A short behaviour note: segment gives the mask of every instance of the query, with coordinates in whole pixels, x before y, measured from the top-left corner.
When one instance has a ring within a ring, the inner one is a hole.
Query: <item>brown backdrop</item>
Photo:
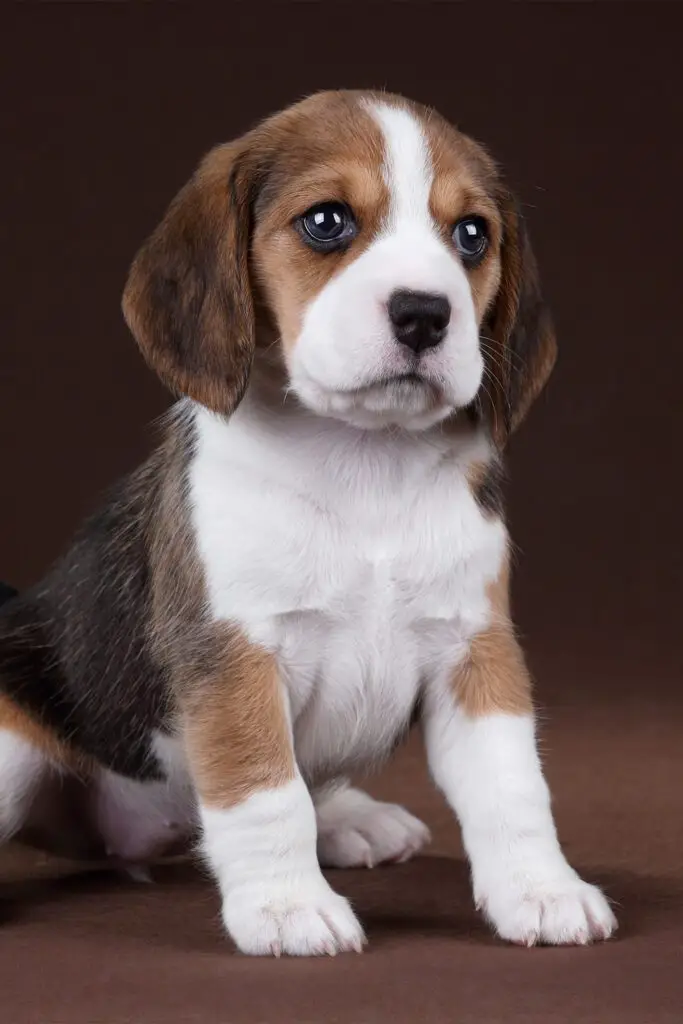
[[[419,808],[436,828],[435,856],[383,874],[350,873],[334,882],[358,901],[374,942],[366,957],[319,964],[253,964],[228,954],[217,933],[213,892],[183,868],[144,893],[108,880],[75,879],[26,889],[23,862],[9,859],[11,921],[0,930],[0,988],[8,1021],[284,1020],[681,1020],[683,993],[676,962],[683,944],[683,798],[680,794],[683,572],[678,475],[683,437],[681,304],[681,7],[675,3],[476,4],[365,3],[225,4],[222,13],[190,4],[25,4],[6,9],[0,19],[0,93],[3,97],[0,170],[1,280],[0,430],[3,438],[0,514],[0,577],[22,587],[38,577],[107,483],[141,459],[151,443],[150,422],[169,401],[140,360],[118,309],[128,261],[205,149],[246,129],[253,121],[319,87],[384,86],[429,103],[490,146],[519,188],[559,330],[561,357],[552,385],[513,446],[510,497],[512,527],[522,555],[515,588],[517,608],[545,710],[544,744],[561,830],[574,861],[603,881],[622,906],[622,936],[605,949],[517,951],[493,942],[471,911],[455,831],[440,802],[426,787],[418,747],[410,747],[376,787]]]

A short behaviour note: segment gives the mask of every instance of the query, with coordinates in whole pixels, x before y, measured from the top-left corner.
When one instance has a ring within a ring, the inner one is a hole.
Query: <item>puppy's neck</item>
[[[307,493],[350,498],[374,493],[379,500],[406,487],[427,487],[434,472],[449,465],[456,471],[466,473],[472,464],[489,462],[492,448],[486,433],[463,416],[462,421],[443,423],[428,431],[414,433],[396,428],[366,430],[308,411],[288,387],[285,371],[270,360],[257,358],[244,399],[229,419],[219,417],[198,406],[193,406],[198,445],[214,461],[217,470],[237,464],[262,480],[276,481]]]

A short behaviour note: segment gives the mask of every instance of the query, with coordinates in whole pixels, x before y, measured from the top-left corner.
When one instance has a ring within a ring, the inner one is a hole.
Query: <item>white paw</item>
[[[523,884],[518,880],[504,882],[503,876],[477,897],[477,904],[485,913],[501,937],[514,943],[529,946],[537,944],[582,945],[609,938],[617,926],[616,918],[600,889],[585,882],[573,872],[559,880],[534,881],[529,879]]]
[[[400,806],[376,801],[361,791],[350,789],[336,791],[317,806],[318,836],[318,859],[323,866],[341,868],[363,866],[371,868],[380,863],[406,861],[424,846],[431,838],[426,826]]]
[[[338,952],[351,951],[361,952],[365,941],[364,933],[347,900],[334,892],[321,876],[313,879],[279,880],[239,887],[223,901],[223,919],[228,932],[241,952],[252,955],[335,956]]]

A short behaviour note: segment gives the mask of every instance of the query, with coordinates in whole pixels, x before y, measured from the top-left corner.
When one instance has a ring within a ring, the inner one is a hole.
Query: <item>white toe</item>
[[[274,882],[264,886],[241,888],[235,891],[224,901],[223,916],[226,928],[242,953],[253,955],[285,955],[302,956],[335,955],[339,952],[354,951],[361,952],[365,941],[364,933],[347,900],[335,893],[321,877],[315,880],[301,879],[296,882]]]
[[[400,806],[377,801],[358,790],[345,789],[336,792],[317,806],[318,830],[318,857],[323,866],[344,868],[361,866],[372,867],[381,863],[405,861],[421,849],[430,839],[430,832],[424,824]]]
[[[617,922],[607,900],[599,889],[582,881],[577,875],[558,881],[550,882],[546,881],[528,882],[523,886],[517,881],[509,881],[506,885],[501,878],[486,892],[482,892],[478,901],[500,936],[508,941],[529,946],[539,943],[562,945],[584,945],[596,940],[608,939],[617,927]]]

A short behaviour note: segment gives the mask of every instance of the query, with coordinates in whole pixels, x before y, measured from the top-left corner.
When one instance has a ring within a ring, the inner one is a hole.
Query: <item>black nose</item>
[[[445,296],[409,290],[398,290],[392,294],[387,305],[388,313],[393,326],[394,334],[397,341],[418,353],[439,344],[445,336],[451,313],[450,303]]]

